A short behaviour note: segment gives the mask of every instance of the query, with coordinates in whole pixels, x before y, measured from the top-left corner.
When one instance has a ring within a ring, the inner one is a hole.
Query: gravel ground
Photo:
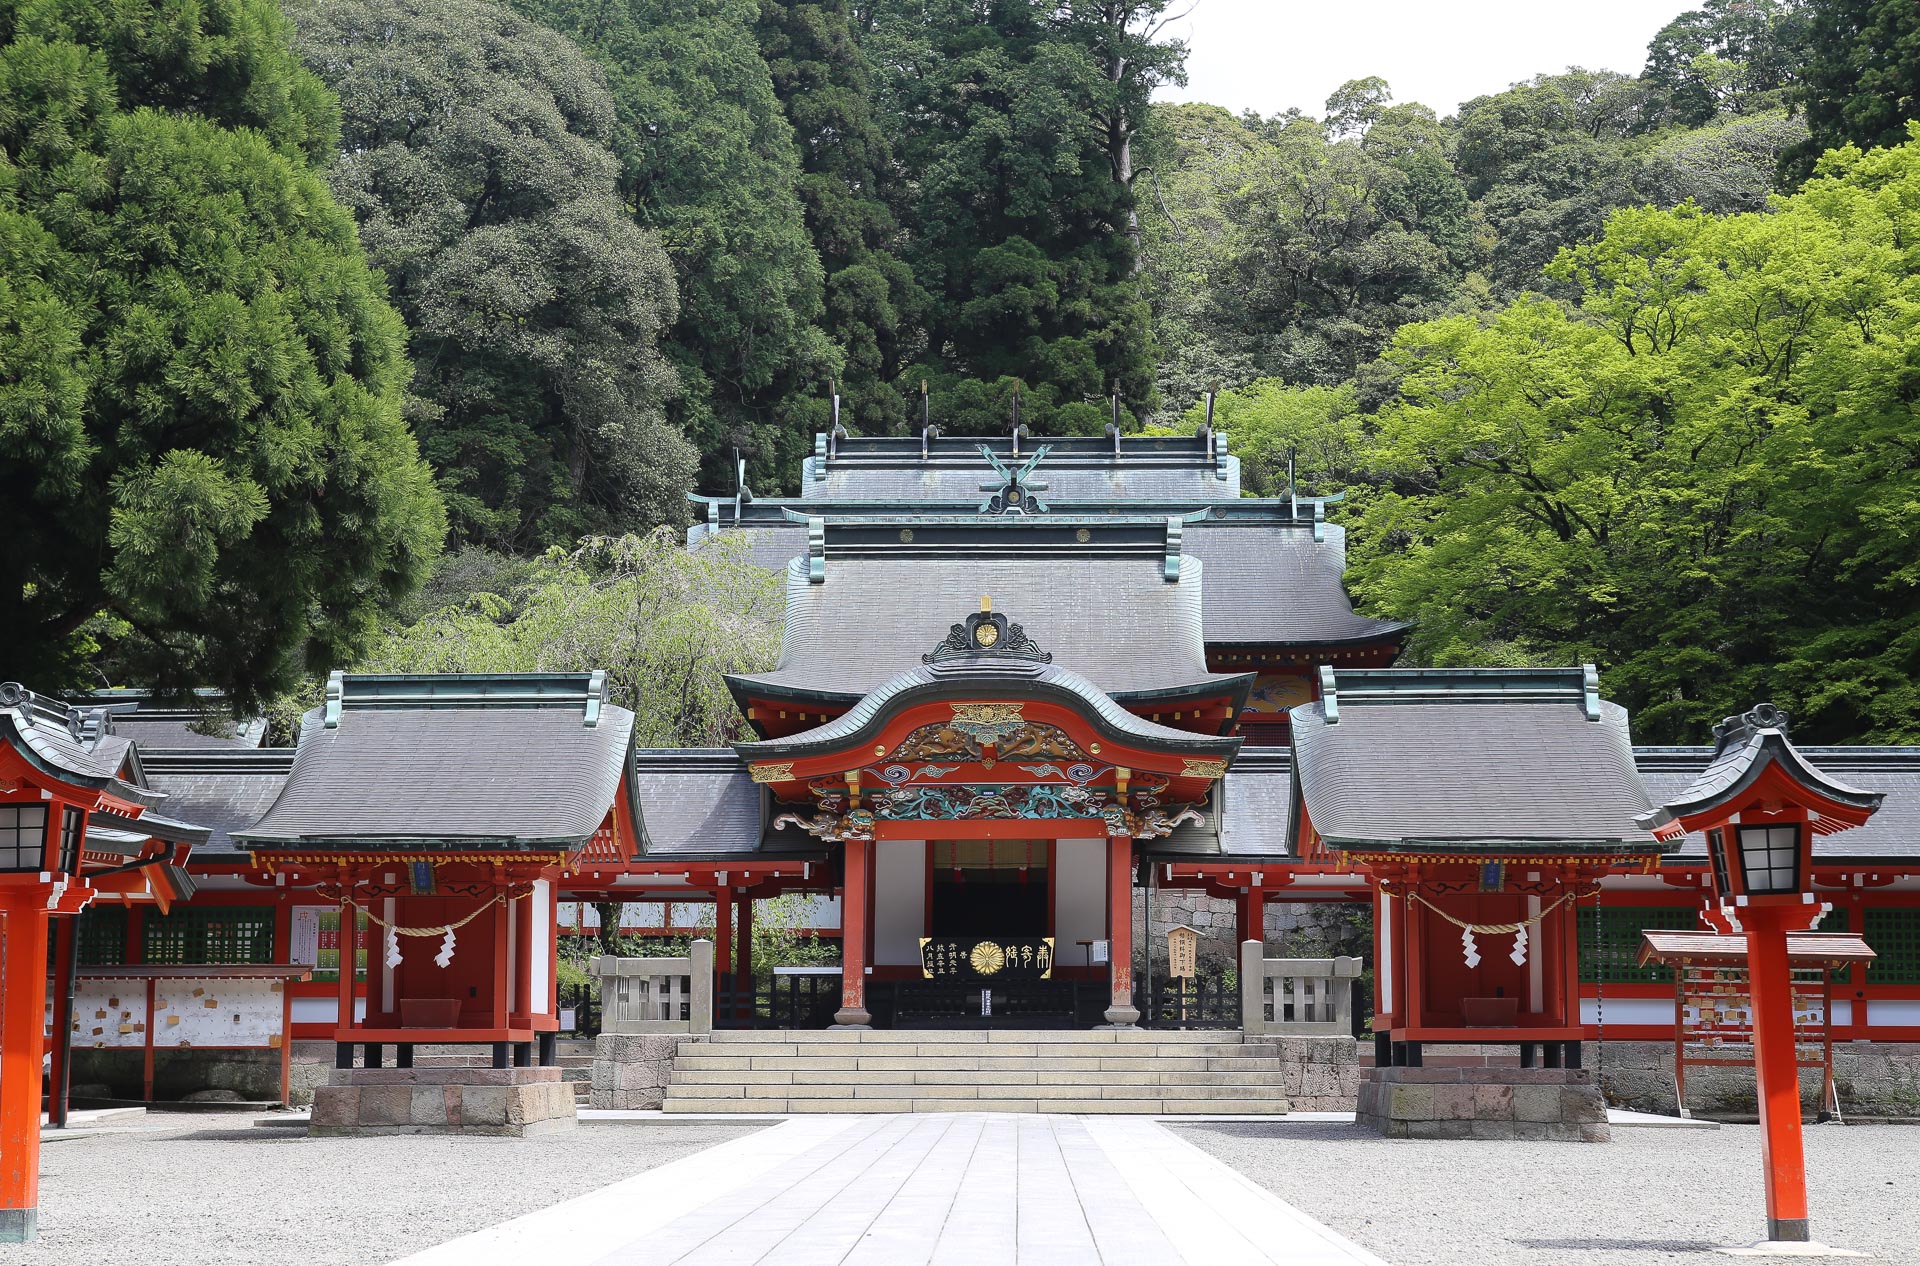
[[[587,1125],[563,1134],[527,1139],[433,1136],[308,1139],[303,1131],[195,1116],[180,1126],[57,1141],[42,1146],[40,1241],[26,1246],[0,1245],[0,1266],[373,1266],[617,1181],[760,1128],[752,1125]]]
[[[1609,1145],[1387,1140],[1359,1126],[1328,1124],[1195,1124],[1172,1127],[1182,1136],[1290,1203],[1400,1266],[1659,1266],[1732,1261],[1712,1250],[1759,1240],[1765,1230],[1759,1129],[1753,1126],[1724,1126],[1718,1131],[1616,1127]],[[1814,1238],[1828,1244],[1866,1252],[1882,1263],[1920,1264],[1920,1128],[1822,1125],[1805,1132]]]

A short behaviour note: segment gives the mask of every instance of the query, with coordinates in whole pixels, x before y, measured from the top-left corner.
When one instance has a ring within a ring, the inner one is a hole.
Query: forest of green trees
[[[1642,74],[1564,68],[1460,103],[1401,103],[1379,78],[1349,81],[1317,113],[1247,114],[1152,99],[1185,75],[1165,0],[0,0],[0,674],[46,688],[220,686],[240,708],[299,693],[331,666],[462,667],[458,647],[506,667],[621,649],[560,626],[646,628],[626,689],[660,720],[652,741],[717,741],[732,722],[713,669],[769,655],[773,591],[735,559],[681,559],[648,534],[684,525],[689,487],[730,492],[738,451],[758,492],[790,485],[837,388],[853,431],[906,432],[925,382],[947,434],[1003,432],[1015,392],[1035,433],[1097,432],[1117,405],[1128,428],[1190,429],[1209,383],[1253,493],[1344,490],[1354,596],[1366,611],[1416,621],[1410,663],[1597,663],[1645,742],[1699,741],[1713,719],[1768,695],[1815,741],[1920,742],[1920,138],[1920,10],[1909,0],[1711,0],[1652,33]]]

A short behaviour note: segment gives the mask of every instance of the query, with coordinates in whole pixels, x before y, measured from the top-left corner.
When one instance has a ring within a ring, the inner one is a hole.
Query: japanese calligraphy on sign
[[[1183,925],[1171,928],[1168,932],[1169,976],[1178,979],[1188,979],[1195,975],[1198,933],[1192,928]]]
[[[1052,977],[1054,938],[1012,938],[953,937],[949,938],[921,938],[919,942],[923,978],[974,980],[1047,979]]]

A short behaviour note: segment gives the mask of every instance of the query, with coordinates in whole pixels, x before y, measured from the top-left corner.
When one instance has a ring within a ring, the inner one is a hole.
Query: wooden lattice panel
[[[1882,909],[1865,911],[1863,923],[1864,939],[1879,955],[1868,967],[1868,983],[1880,985],[1920,984],[1920,909]]]

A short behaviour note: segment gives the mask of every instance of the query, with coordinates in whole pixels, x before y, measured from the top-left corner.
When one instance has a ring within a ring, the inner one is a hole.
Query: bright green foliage
[[[845,357],[843,422],[857,431],[881,432],[898,426],[910,410],[894,381],[918,348],[917,320],[927,298],[900,254],[904,234],[889,203],[900,195],[889,142],[875,114],[867,59],[855,36],[846,0],[761,0],[758,36],[775,91],[794,130],[802,167],[797,188],[826,278],[826,327]]]
[[[1806,6],[1803,61],[1798,94],[1811,129],[1811,139],[1784,164],[1794,177],[1807,175],[1822,152],[1851,143],[1863,147],[1899,145],[1906,140],[1908,122],[1920,117],[1920,7],[1905,0],[1811,0]]]
[[[84,4],[0,2],[0,482],[0,535],[8,559],[0,597],[0,663],[46,689],[64,687],[99,648],[108,674],[164,688],[217,684],[243,705],[301,675],[347,660],[371,633],[380,606],[417,585],[445,530],[441,506],[400,414],[406,375],[402,328],[362,255],[352,224],[305,162],[331,151],[337,121],[330,95],[291,55],[280,15],[262,0]]]
[[[1418,621],[1410,653],[1429,664],[1599,660],[1611,694],[1632,706],[1642,741],[1703,740],[1711,720],[1767,697],[1791,709],[1808,740],[1912,742],[1920,735],[1920,544],[1912,527],[1920,502],[1913,371],[1920,347],[1920,141],[1892,150],[1830,154],[1819,177],[1772,213],[1715,218],[1693,209],[1620,211],[1598,243],[1562,254],[1553,273],[1583,298],[1577,312],[1531,297],[1486,324],[1464,316],[1404,328],[1387,357],[1401,377],[1401,399],[1379,414],[1377,459],[1398,490],[1372,500],[1359,520],[1354,580],[1373,608]]]
[[[510,549],[572,542],[589,531],[683,521],[697,454],[662,411],[678,382],[656,345],[675,312],[674,274],[655,236],[635,224],[620,201],[611,142],[615,111],[596,67],[566,40],[484,0],[304,0],[292,9],[302,57],[341,96],[343,154],[328,176],[338,197],[357,215],[362,243],[391,281],[394,298],[413,330],[417,432],[446,492],[456,537]]]
[[[758,0],[514,0],[511,7],[571,37],[604,67],[616,106],[615,151],[622,163],[621,189],[639,224],[657,231],[677,271],[681,307],[670,348],[687,392],[680,406],[687,432],[702,454],[706,485],[732,487],[731,449],[748,451],[761,486],[792,478],[821,417],[815,403],[828,378],[841,373],[841,357],[819,325],[824,316],[823,277],[796,191],[799,167],[794,141],[755,38]]]
[[[1236,119],[1214,106],[1164,107],[1144,149],[1159,178],[1143,220],[1148,271],[1171,357],[1161,372],[1169,399],[1190,402],[1211,379],[1233,384],[1277,374],[1291,382],[1336,384],[1372,358],[1400,324],[1446,310],[1480,248],[1465,191],[1448,164],[1447,139],[1432,113],[1419,106],[1385,106],[1374,96],[1365,119],[1342,125],[1367,131],[1332,142],[1322,124],[1300,116]]]
[[[905,377],[932,379],[940,425],[960,434],[1005,430],[1013,382],[1025,383],[1023,417],[1041,432],[1096,431],[1108,418],[1106,400],[1116,391],[1130,412],[1150,407],[1153,387],[1149,313],[1134,275],[1135,252],[1129,234],[1132,194],[1097,123],[1135,109],[1138,80],[1115,84],[1104,71],[1116,36],[1104,13],[1025,0],[884,0],[873,9],[873,33],[868,39],[882,115],[898,128],[893,146],[901,164],[918,178],[908,259],[932,298],[927,319],[927,360]],[[1123,20],[1144,6],[1112,6]]]
[[[364,671],[426,672],[607,671],[614,701],[636,712],[636,739],[642,747],[715,746],[744,735],[744,722],[725,685],[725,674],[764,671],[777,659],[783,592],[778,574],[747,562],[744,540],[731,535],[692,551],[685,549],[671,529],[660,529],[649,536],[589,539],[574,552],[549,551],[530,572],[502,568],[498,592],[479,591],[384,637],[358,665]]]
[[[1232,452],[1241,459],[1243,490],[1250,496],[1283,497],[1296,490],[1300,495],[1351,494],[1362,481],[1370,477],[1368,443],[1353,384],[1296,386],[1270,377],[1218,395],[1213,426],[1228,435]],[[1204,401],[1190,408],[1181,420],[1181,431],[1193,434],[1206,420]]]

